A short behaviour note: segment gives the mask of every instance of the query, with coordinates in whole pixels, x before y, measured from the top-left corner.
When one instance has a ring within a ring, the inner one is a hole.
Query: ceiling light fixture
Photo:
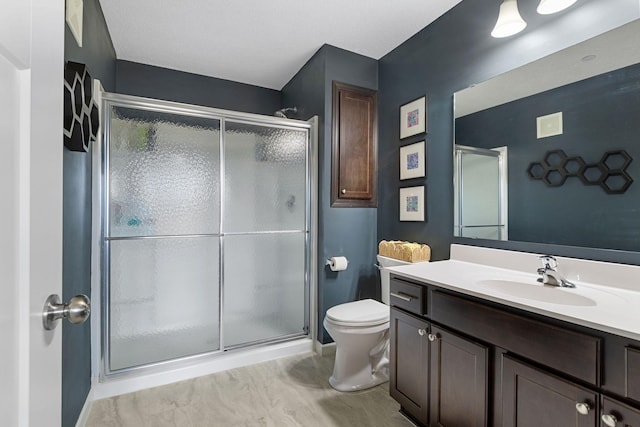
[[[494,28],[491,34],[492,37],[499,38],[507,37],[518,33],[524,29],[527,25],[520,15],[517,4],[517,0],[504,0],[500,7],[498,19]]]
[[[546,15],[555,13],[563,10],[569,7],[574,4],[578,0],[541,0],[536,10],[540,14]]]

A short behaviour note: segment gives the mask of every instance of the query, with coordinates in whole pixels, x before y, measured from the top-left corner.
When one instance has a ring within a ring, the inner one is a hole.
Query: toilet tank
[[[377,255],[378,267],[380,271],[381,285],[381,299],[383,303],[389,305],[390,301],[390,273],[387,267],[391,267],[412,264],[411,262],[400,260],[379,255]]]

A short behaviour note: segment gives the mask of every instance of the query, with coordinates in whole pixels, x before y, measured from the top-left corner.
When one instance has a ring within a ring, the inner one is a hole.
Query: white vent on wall
[[[537,117],[536,121],[537,123],[537,138],[539,139],[557,135],[563,134],[563,121],[562,112],[555,113],[543,116]]]

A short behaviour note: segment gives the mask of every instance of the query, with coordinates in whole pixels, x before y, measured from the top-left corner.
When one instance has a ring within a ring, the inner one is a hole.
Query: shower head
[[[290,118],[285,114],[288,112],[297,113],[297,107],[293,106],[295,107],[289,107],[283,108],[273,113],[275,117],[284,118]]]

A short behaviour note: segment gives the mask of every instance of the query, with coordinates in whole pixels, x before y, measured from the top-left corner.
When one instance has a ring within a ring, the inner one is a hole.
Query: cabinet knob
[[[579,403],[576,403],[576,409],[579,414],[584,415],[588,415],[589,411],[590,413],[591,408],[588,403],[581,402],[577,402]]]
[[[418,334],[421,336],[423,336],[427,334],[427,330],[424,328],[420,328],[422,329],[418,329]]]
[[[341,192],[342,194],[346,194],[347,192],[347,190],[346,189],[342,189]]]
[[[616,426],[618,421],[616,417],[614,415],[608,414],[604,414],[600,417],[605,425],[610,427],[614,427]]]
[[[429,334],[428,337],[429,341],[432,342],[436,341],[438,338],[439,337],[435,334]]]

